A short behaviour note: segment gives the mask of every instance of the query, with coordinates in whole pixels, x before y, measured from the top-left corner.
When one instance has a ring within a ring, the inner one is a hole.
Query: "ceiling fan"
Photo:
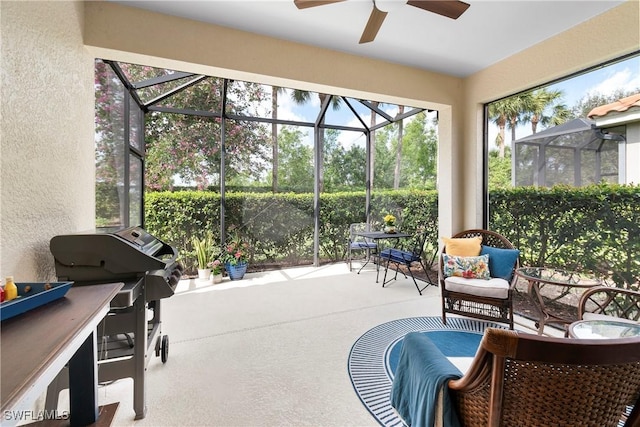
[[[407,0],[406,4],[434,13],[453,19],[456,19],[464,13],[470,5],[462,1],[454,0]],[[361,44],[370,42],[374,40],[388,12],[380,9],[376,3],[382,3],[382,1],[372,0],[373,8],[359,42]],[[300,9],[302,9],[341,2],[346,0],[294,0],[295,5]]]

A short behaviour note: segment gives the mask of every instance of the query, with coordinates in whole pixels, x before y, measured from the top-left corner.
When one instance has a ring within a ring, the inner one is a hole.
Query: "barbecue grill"
[[[146,400],[145,373],[151,351],[165,363],[168,357],[169,342],[168,336],[161,333],[161,299],[172,296],[183,272],[182,266],[176,261],[178,254],[174,248],[139,227],[130,227],[113,232],[61,235],[53,237],[50,242],[50,249],[55,259],[56,274],[59,280],[74,281],[73,286],[96,286],[111,282],[123,282],[124,286],[111,303],[110,311],[98,327],[98,381],[104,383],[124,378],[133,378],[134,388],[134,408],[137,420],[146,416]],[[52,393],[47,393],[46,408],[57,407],[57,398],[59,391],[67,386],[68,376],[60,375],[49,388]]]

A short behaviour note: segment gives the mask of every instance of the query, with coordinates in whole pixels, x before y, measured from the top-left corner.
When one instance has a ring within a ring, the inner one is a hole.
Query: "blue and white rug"
[[[353,345],[348,358],[348,371],[354,388],[362,403],[382,426],[403,426],[404,424],[390,405],[389,396],[394,375],[404,336],[410,332],[424,332],[438,347],[462,372],[466,371],[477,349],[485,329],[489,327],[505,328],[504,326],[491,322],[452,317],[447,319],[447,325],[443,325],[441,317],[415,317],[391,321],[374,327],[361,336]]]

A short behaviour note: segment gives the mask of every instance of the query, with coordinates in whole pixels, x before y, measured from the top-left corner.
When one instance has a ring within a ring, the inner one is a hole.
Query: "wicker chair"
[[[640,292],[628,289],[605,286],[598,286],[587,290],[583,293],[578,304],[578,319],[591,320],[614,317],[621,320],[628,321],[640,322]]]
[[[517,280],[514,271],[519,266],[518,259],[513,267],[510,279],[499,285],[505,288],[492,293],[479,288],[476,290],[474,286],[457,286],[453,288],[451,281],[443,275],[444,259],[443,254],[447,253],[445,246],[440,257],[439,279],[442,298],[442,315],[443,321],[446,325],[446,314],[450,313],[508,324],[513,330],[513,293]],[[482,245],[502,249],[514,249],[512,243],[498,233],[487,230],[475,229],[460,232],[452,238],[468,238],[482,236]],[[455,280],[459,285],[460,280]]]
[[[505,426],[534,427],[554,425],[563,426],[614,426],[619,425],[640,427],[640,337],[604,340],[589,340],[547,337],[488,327],[472,363],[466,374],[458,380],[450,380],[448,386],[463,426]],[[624,415],[629,406],[634,406],[628,416]]]

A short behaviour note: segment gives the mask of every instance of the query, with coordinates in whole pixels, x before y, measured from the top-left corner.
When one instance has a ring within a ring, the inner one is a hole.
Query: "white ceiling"
[[[465,77],[621,4],[625,0],[572,0],[568,1],[548,0],[466,0],[471,6],[458,20],[452,20],[406,4],[403,0],[387,16],[374,42],[360,45],[358,41],[369,17],[372,7],[372,0],[352,0],[299,10],[292,0],[235,0],[191,1],[147,0],[127,1],[111,0],[118,3],[283,39],[407,65],[460,77]]]

